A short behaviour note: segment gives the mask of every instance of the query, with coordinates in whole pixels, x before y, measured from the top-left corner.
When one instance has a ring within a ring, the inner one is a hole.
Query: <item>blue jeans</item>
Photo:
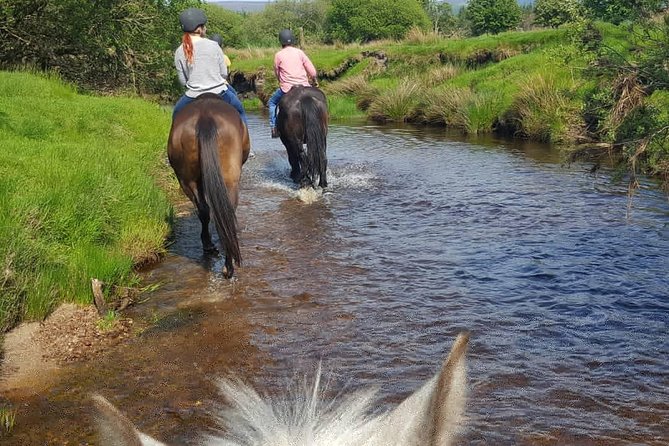
[[[278,104],[281,99],[285,93],[279,87],[275,92],[270,98],[268,102],[269,108],[269,120],[271,128],[275,128],[276,124],[276,115]]]
[[[248,126],[247,117],[243,106],[237,95],[236,91],[229,85],[226,91],[220,93],[219,96],[226,102],[234,107],[239,113],[244,123]],[[196,99],[183,95],[177,102],[174,107],[173,112],[173,119],[180,110],[189,103]]]

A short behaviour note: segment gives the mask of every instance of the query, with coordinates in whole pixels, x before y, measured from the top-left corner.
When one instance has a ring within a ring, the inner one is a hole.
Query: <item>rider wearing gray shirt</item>
[[[227,83],[225,80],[228,74],[227,67],[224,62],[223,52],[218,44],[210,39],[193,36],[192,38],[194,51],[193,52],[194,60],[192,64],[188,64],[182,45],[175,51],[174,60],[177,73],[180,84],[186,88],[185,96],[193,98],[208,92],[218,94],[227,90]]]
[[[218,43],[205,38],[207,18],[205,12],[198,8],[188,8],[180,13],[179,19],[184,32],[181,45],[177,48],[174,54],[175,66],[179,81],[186,89],[185,93],[181,96],[174,106],[172,116],[174,120],[183,108],[204,93],[214,93],[237,110],[243,122],[248,126],[245,110],[235,91],[229,88],[225,79],[228,73],[224,55]]]

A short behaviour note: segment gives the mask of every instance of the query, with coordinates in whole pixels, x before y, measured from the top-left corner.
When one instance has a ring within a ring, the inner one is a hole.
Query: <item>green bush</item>
[[[579,0],[537,0],[534,7],[535,19],[535,23],[543,26],[556,28],[563,24],[573,22],[582,16],[582,8]]]
[[[465,16],[470,25],[473,35],[494,34],[513,29],[520,24],[522,17],[522,10],[516,0],[470,0],[466,7]]]
[[[178,13],[186,7],[200,4],[200,0],[176,0],[164,1],[142,0],[103,0],[99,1],[81,0],[3,0],[0,5],[0,69],[27,65],[58,73],[64,78],[82,88],[100,91],[130,90],[140,94],[162,94],[176,96],[180,90],[173,71],[173,51],[179,43],[181,32],[178,20]]]
[[[667,0],[583,0],[583,4],[589,13],[593,18],[602,20],[617,24],[627,21],[633,21],[650,15],[667,7]]]
[[[430,25],[430,21],[425,11],[417,0],[407,0],[399,2],[392,0],[370,0],[366,1],[354,0],[333,0],[327,15],[325,25],[328,38],[332,41],[338,40],[345,42],[367,42],[373,40],[389,38],[398,39],[403,37],[413,27],[427,29]]]

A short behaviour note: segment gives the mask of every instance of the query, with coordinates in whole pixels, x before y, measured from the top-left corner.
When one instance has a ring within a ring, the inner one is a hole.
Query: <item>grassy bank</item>
[[[586,29],[577,27],[505,33],[464,39],[450,39],[414,31],[405,40],[374,42],[364,45],[330,46],[312,46],[305,49],[319,71],[322,87],[328,95],[331,117],[336,120],[367,119],[379,122],[406,122],[451,127],[467,134],[495,133],[559,144],[568,155],[575,153],[587,154],[590,149],[582,145],[601,146],[606,156],[615,155],[633,171],[641,170],[669,178],[669,128],[667,90],[651,92],[641,84],[630,85],[630,79],[618,78],[615,71],[602,68],[615,56],[628,64],[618,71],[629,72],[636,68],[635,58],[643,60],[643,51],[659,52],[662,44],[651,41],[647,49],[642,37],[649,30],[599,23],[589,33],[595,36],[585,43]],[[233,69],[242,72],[247,79],[255,78],[258,97],[263,103],[277,86],[272,70],[273,55],[277,48],[229,51],[233,60]],[[598,50],[584,51],[584,44],[600,46]],[[642,92],[635,97],[625,96],[625,91]],[[257,108],[263,105],[257,101],[249,106]],[[648,134],[656,136],[646,142]]]
[[[133,266],[162,251],[165,238],[168,233],[172,210],[163,190],[158,186],[159,178],[165,175],[163,160],[170,115],[155,105],[136,99],[81,96],[71,87],[54,78],[20,72],[0,72],[0,226],[0,332],[7,330],[20,320],[41,318],[62,301],[91,302],[90,279],[97,278],[108,284],[132,284],[136,279]]]
[[[361,45],[333,46],[314,46],[305,49],[319,71],[324,90],[328,93],[332,118],[340,120],[363,117],[377,121],[398,121],[417,122],[456,127],[467,133],[477,133],[491,131],[505,121],[516,122],[511,116],[515,99],[532,78],[547,78],[546,82],[561,89],[560,94],[571,95],[579,88],[570,70],[559,64],[557,48],[568,43],[569,39],[565,30],[539,30],[531,32],[511,32],[498,35],[456,40],[415,33],[403,41],[384,41]],[[263,79],[257,95],[264,101],[277,86],[272,70],[273,55],[277,48],[241,50],[228,49],[233,61],[233,69],[243,72],[246,78],[254,77]],[[562,137],[558,130],[552,130],[549,135],[541,135],[541,139],[555,140]]]

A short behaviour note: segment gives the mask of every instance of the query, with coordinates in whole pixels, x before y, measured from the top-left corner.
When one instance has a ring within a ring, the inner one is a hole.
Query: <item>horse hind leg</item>
[[[205,254],[214,255],[218,255],[218,250],[212,240],[210,230],[209,232],[210,214],[210,209],[204,198],[204,194],[199,185],[196,190],[181,182],[182,189],[194,205],[196,206],[198,217],[201,223],[201,233],[200,237]]]
[[[283,142],[286,147],[289,163],[291,167],[291,171],[290,176],[295,183],[299,183],[302,179],[303,173],[301,169],[300,160],[300,156],[301,148],[300,144],[293,141],[288,141],[288,140]]]

